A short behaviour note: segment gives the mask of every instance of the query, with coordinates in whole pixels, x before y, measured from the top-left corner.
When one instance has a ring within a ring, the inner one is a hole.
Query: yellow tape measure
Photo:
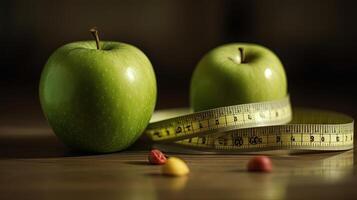
[[[151,122],[145,132],[158,146],[166,150],[183,153],[198,152],[228,152],[233,153],[275,150],[317,150],[326,151],[347,150],[353,148],[354,126],[354,120],[349,116],[342,114],[328,111],[305,109],[294,109],[292,112],[289,96],[281,100],[238,105],[223,107],[205,111],[193,113],[186,109],[177,109],[155,112]]]

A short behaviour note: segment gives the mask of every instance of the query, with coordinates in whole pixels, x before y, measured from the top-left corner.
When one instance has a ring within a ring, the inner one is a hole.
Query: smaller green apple
[[[244,43],[233,43],[217,47],[206,54],[199,62],[192,76],[190,90],[190,102],[193,110],[198,111],[219,107],[240,104],[274,100],[284,98],[287,94],[287,81],[283,65],[277,56],[270,50],[260,45]]]

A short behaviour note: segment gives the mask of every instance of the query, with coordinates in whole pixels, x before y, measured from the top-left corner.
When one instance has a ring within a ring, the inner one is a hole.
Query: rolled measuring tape
[[[339,113],[329,111],[309,109],[295,108],[292,110],[289,97],[288,96],[280,100],[247,104],[236,105],[217,108],[200,112],[193,112],[188,109],[178,109],[164,110],[155,112],[150,123],[144,133],[154,142],[156,147],[165,151],[181,153],[236,153],[266,151],[274,150],[323,151],[329,151],[348,150],[353,148],[354,136],[354,120],[349,116]]]

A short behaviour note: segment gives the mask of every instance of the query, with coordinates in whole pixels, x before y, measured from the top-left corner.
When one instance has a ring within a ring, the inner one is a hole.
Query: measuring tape
[[[154,113],[152,120],[145,131],[146,135],[154,141],[156,146],[165,151],[184,153],[201,153],[205,152],[228,153],[235,153],[265,151],[276,150],[311,150],[328,151],[347,150],[353,148],[354,132],[354,120],[349,116],[339,113],[329,111],[306,109],[296,109],[292,110],[289,97],[280,100],[222,107],[205,111],[194,113],[188,109],[177,109],[158,111]]]

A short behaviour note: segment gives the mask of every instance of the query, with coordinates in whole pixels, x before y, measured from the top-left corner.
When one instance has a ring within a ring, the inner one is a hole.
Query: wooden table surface
[[[245,166],[252,155],[174,155],[186,160],[192,172],[187,176],[176,178],[160,176],[160,166],[152,166],[147,164],[147,150],[139,145],[127,151],[101,155],[89,155],[72,152],[59,142],[46,123],[37,107],[33,110],[25,108],[22,104],[16,104],[15,108],[2,110],[0,121],[0,199],[129,199],[264,199],[357,199],[357,183],[354,151],[311,154],[286,154],[286,152],[275,153],[271,156],[274,168],[272,173],[248,173]]]

